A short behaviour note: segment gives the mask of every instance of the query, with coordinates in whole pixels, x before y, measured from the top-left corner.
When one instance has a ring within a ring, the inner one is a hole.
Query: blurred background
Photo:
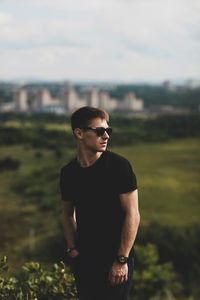
[[[31,261],[40,262],[47,268],[53,263],[66,260],[66,244],[64,240],[61,219],[61,210],[62,206],[59,187],[60,168],[75,156],[75,143],[71,133],[69,119],[72,112],[83,105],[89,105],[102,108],[110,113],[110,125],[115,129],[108,148],[130,159],[138,180],[141,223],[136,242],[136,268],[129,300],[171,300],[176,299],[195,300],[200,299],[199,279],[200,275],[199,241],[200,227],[200,174],[199,170],[200,120],[200,2],[196,0],[92,0],[57,0],[0,0],[0,255],[8,257],[10,267],[8,272],[17,276],[18,271],[25,262]],[[50,299],[49,296],[42,296],[37,299]],[[64,299],[61,295],[51,299]]]

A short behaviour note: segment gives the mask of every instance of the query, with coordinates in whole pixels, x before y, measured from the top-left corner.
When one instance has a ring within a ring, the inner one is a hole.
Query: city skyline
[[[0,5],[0,80],[18,80],[33,79],[52,80],[130,82],[161,82],[165,80],[175,80],[200,79],[200,41],[199,37],[200,19],[200,3],[196,0],[171,0],[167,1],[161,0],[95,0],[91,1],[69,0],[60,0],[56,1],[50,0],[20,0],[1,0]]]
[[[73,87],[66,87],[60,94],[57,90],[58,97],[53,96],[48,88],[36,88],[30,97],[31,91],[25,87],[17,89],[15,88],[11,93],[11,101],[0,104],[0,112],[4,113],[8,112],[29,113],[46,113],[65,114],[73,111],[81,107],[87,105],[102,108],[108,111],[120,112],[135,112],[135,113],[144,111],[144,103],[143,99],[137,97],[135,93],[128,90],[119,102],[116,98],[111,97],[109,93],[105,91],[100,91],[95,88],[87,88],[86,90],[79,92]]]

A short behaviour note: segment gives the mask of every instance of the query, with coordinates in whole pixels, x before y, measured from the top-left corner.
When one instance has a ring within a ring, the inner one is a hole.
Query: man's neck
[[[77,156],[77,160],[79,163],[81,167],[88,167],[92,165],[97,161],[95,160],[98,160],[102,154],[102,152],[98,152],[94,153],[88,152],[81,153],[81,152],[79,149]]]

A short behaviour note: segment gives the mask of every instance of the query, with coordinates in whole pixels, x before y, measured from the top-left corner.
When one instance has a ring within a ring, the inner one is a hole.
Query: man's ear
[[[82,139],[83,137],[83,131],[79,128],[75,128],[74,130],[74,134],[77,139]]]

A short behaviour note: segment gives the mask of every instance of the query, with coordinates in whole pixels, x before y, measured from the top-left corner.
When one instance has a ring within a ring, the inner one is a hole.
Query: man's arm
[[[123,255],[128,257],[131,249],[134,243],[139,225],[140,220],[140,216],[138,204],[138,189],[134,190],[134,191],[120,195],[120,199],[122,207],[122,208],[125,212],[125,220],[122,228],[121,241],[120,247],[118,251],[118,255]]]
[[[122,255],[128,257],[131,249],[134,243],[136,237],[139,224],[140,220],[140,217],[138,203],[138,189],[134,190],[134,191],[120,195],[121,206],[125,213],[125,220],[122,229],[120,246],[118,250],[118,255]],[[127,264],[121,265],[119,263],[115,262],[114,263],[109,274],[109,279],[112,285],[122,283],[128,279],[128,268]]]
[[[73,203],[70,201],[63,201],[63,214],[62,218],[63,224],[64,234],[67,244],[68,248],[72,248],[75,247],[76,226],[75,216]],[[78,255],[79,254],[77,250],[75,249],[70,252],[70,257],[74,257]]]

